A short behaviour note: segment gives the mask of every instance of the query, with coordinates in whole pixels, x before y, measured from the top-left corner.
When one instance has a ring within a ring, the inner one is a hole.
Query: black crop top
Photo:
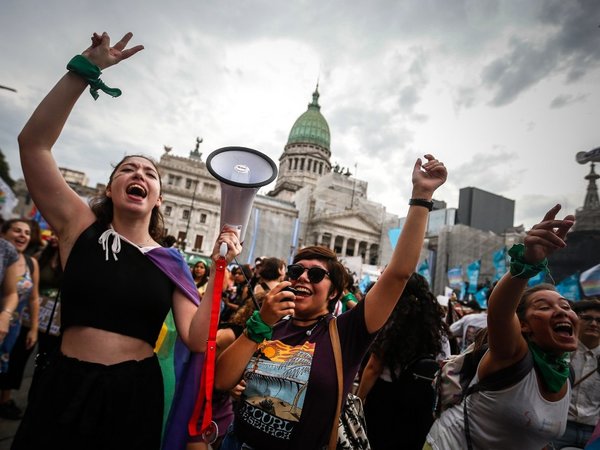
[[[64,271],[61,292],[62,305],[61,314],[61,324],[63,330],[71,326],[88,326],[142,339],[154,347],[164,320],[172,304],[172,298],[175,287],[171,280],[133,245],[121,239],[121,249],[116,255],[119,260],[114,260],[113,253],[109,251],[109,258],[105,261],[105,253],[98,239],[107,228],[96,222],[84,231],[78,238],[72,249]],[[112,244],[114,236],[110,236],[108,244]]]

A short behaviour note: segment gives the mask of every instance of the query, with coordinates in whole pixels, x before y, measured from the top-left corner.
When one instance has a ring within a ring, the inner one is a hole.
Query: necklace
[[[306,331],[306,336],[311,336],[316,327],[320,324],[323,319],[329,315],[329,313],[322,315],[312,319],[304,319],[296,318],[292,317],[292,320],[295,320],[301,322],[306,322],[314,320],[316,320],[316,322],[310,329]]]

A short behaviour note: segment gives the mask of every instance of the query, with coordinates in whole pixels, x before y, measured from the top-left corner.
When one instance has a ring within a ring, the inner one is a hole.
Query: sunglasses
[[[584,321],[588,322],[592,322],[594,321],[600,324],[600,317],[596,317],[588,315],[580,315],[579,318]]]
[[[318,267],[313,267],[307,268],[299,264],[293,264],[287,266],[287,275],[290,280],[298,280],[306,270],[308,278],[311,283],[316,284],[322,281],[326,275],[329,276],[329,272],[322,268]]]

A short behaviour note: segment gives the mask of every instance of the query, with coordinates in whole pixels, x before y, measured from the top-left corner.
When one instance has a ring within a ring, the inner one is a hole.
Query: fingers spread
[[[131,32],[127,32],[121,40],[114,45],[114,49],[121,51],[125,48],[130,39],[131,39],[133,35]]]
[[[132,56],[138,52],[144,49],[144,45],[138,45],[136,46],[126,50],[121,51],[121,57],[122,59],[126,59]]]

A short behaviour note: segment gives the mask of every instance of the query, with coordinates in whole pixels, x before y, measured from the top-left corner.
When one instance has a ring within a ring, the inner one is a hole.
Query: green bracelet
[[[254,311],[251,317],[247,320],[246,325],[246,336],[251,340],[255,342],[260,344],[265,340],[269,340],[272,338],[273,328],[264,322],[261,317],[258,311]]]
[[[535,264],[529,264],[524,260],[525,248],[524,244],[514,244],[508,252],[509,256],[511,257],[510,268],[510,274],[514,277],[525,279],[531,278],[541,272],[549,273],[547,258]]]
[[[77,55],[71,59],[67,66],[67,70],[81,76],[90,86],[90,93],[96,101],[99,96],[98,89],[113,97],[117,97],[122,94],[121,90],[117,88],[111,88],[105,85],[99,77],[102,72],[100,71],[99,67],[94,64],[82,55]]]

